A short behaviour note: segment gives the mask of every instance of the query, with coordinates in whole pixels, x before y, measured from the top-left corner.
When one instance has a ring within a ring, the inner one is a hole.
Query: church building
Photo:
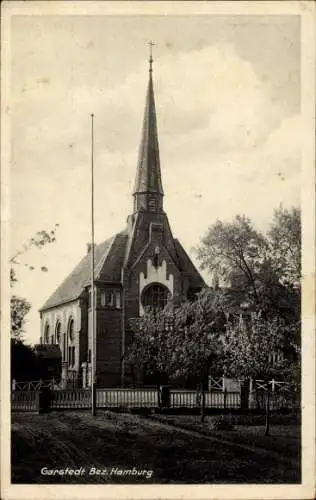
[[[95,331],[96,339],[95,360],[97,385],[111,387],[132,383],[130,371],[125,362],[125,353],[129,319],[141,316],[147,306],[163,308],[169,300],[178,296],[191,297],[206,286],[204,281],[179,241],[174,238],[163,205],[164,196],[161,175],[156,114],[152,70],[153,56],[149,57],[149,76],[143,125],[135,183],[133,193],[133,212],[127,217],[127,228],[102,243],[95,246]],[[85,256],[45,303],[40,310],[41,322],[41,344],[59,344],[62,354],[63,378],[80,380],[80,384],[87,386],[91,381],[90,371],[91,363],[92,330],[91,325],[90,274],[91,244]]]

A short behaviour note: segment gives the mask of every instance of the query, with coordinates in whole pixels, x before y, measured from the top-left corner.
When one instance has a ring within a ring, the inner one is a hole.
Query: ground
[[[300,483],[299,425],[272,425],[270,437],[263,437],[263,426],[235,426],[234,430],[216,431],[210,429],[211,417],[207,417],[206,423],[200,424],[197,416],[165,416],[150,418],[133,415],[98,411],[97,416],[93,418],[89,411],[66,411],[40,415],[33,413],[17,413],[12,415],[12,483],[95,483],[124,483],[128,482],[153,483]],[[46,466],[51,469],[76,468],[84,466],[86,470],[82,476],[45,476],[40,474],[41,468]],[[115,467],[123,469],[153,470],[152,477],[138,476],[121,476],[108,472]],[[89,475],[90,467],[107,469],[107,474],[101,476]]]

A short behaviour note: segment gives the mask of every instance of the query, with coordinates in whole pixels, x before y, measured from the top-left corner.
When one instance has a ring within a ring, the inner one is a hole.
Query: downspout
[[[125,296],[124,275],[124,269],[122,266],[121,273],[122,295],[121,305],[122,311],[122,322],[121,341],[121,387],[124,387],[125,371]]]

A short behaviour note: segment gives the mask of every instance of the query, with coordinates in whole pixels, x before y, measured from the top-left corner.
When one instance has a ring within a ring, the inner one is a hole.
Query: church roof
[[[149,77],[142,133],[135,184],[133,194],[140,193],[157,193],[163,195],[163,190],[161,176],[159,150],[157,124],[156,112],[154,94],[152,74],[152,66],[150,66]]]
[[[128,234],[126,230],[108,239],[102,243],[95,246],[95,280],[118,283],[121,281],[121,270],[124,263],[124,259],[127,248],[128,238]],[[91,254],[87,253],[73,270],[43,305],[40,312],[63,304],[79,298],[86,287],[90,285],[91,259]],[[191,286],[201,287],[205,283],[186,252],[178,240],[174,239],[177,261],[180,270],[190,276]]]
[[[190,258],[178,239],[174,239],[175,246],[179,262],[179,266],[182,271],[190,276],[191,280],[191,286],[199,288],[202,286],[206,286],[206,284],[198,271],[192,262]]]
[[[95,246],[95,280],[100,279],[107,281],[120,281],[121,266],[123,261],[127,236],[127,232],[123,231],[108,239],[102,243]],[[69,302],[78,298],[81,294],[86,286],[90,285],[91,261],[91,254],[87,253],[73,270],[49,298],[44,304],[40,310],[44,310]]]

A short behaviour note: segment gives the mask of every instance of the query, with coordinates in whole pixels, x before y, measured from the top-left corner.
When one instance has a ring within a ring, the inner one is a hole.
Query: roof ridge
[[[110,241],[109,246],[106,253],[104,253],[103,258],[101,257],[99,262],[95,267],[94,279],[96,280],[101,271],[108,254],[109,253],[118,234],[116,234],[109,239]],[[96,269],[99,268],[98,270]],[[105,241],[107,241],[106,239]]]
[[[75,300],[79,298],[88,282],[90,274],[89,254],[87,252],[56,289],[50,295],[39,310],[41,312],[64,304]],[[111,248],[117,236],[122,235],[127,232],[125,230],[113,235],[109,238],[100,243],[95,245],[95,256],[97,263],[95,267],[95,277],[99,273],[103,266]]]
[[[197,276],[201,279],[205,286],[206,284],[206,283],[200,272],[196,266],[194,264],[191,259],[189,255],[181,243],[178,238],[174,238],[175,245],[175,249],[181,266],[181,264],[182,259],[180,254],[179,256],[179,250],[187,261],[189,262],[190,266],[194,269]]]

